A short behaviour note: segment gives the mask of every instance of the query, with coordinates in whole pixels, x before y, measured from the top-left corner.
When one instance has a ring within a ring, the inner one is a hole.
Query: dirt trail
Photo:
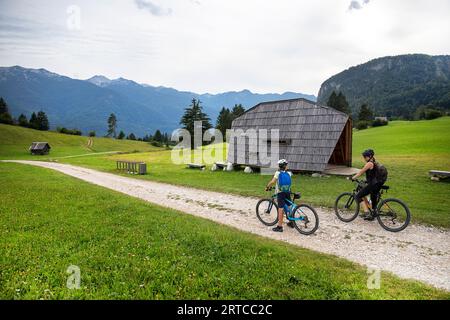
[[[397,234],[386,232],[375,222],[369,222],[359,219],[349,224],[345,224],[338,220],[329,209],[316,208],[320,218],[320,228],[314,236],[302,236],[297,231],[286,228],[283,234],[274,233],[260,223],[255,214],[256,199],[171,185],[120,176],[65,164],[31,161],[10,161],[53,169],[68,175],[157,204],[170,204],[170,207],[184,212],[269,238],[288,242],[295,245],[316,251],[335,255],[367,266],[389,271],[401,277],[419,280],[450,291],[450,231],[418,225],[411,225],[404,231]]]

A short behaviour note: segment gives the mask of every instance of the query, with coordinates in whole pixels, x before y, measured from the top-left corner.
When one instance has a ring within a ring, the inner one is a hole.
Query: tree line
[[[383,116],[375,116],[374,110],[366,103],[362,104],[356,112],[352,114],[350,106],[345,95],[341,92],[337,93],[333,90],[327,102],[327,106],[331,107],[337,110],[345,113],[351,116],[354,120],[354,126],[359,129],[365,129],[369,127],[383,126],[388,124],[388,119],[395,120],[398,118],[392,116],[392,112],[388,112]],[[426,106],[419,106],[415,111],[412,116],[404,117],[410,120],[431,120],[447,115],[444,110],[428,105]]]
[[[38,130],[45,131],[49,130],[49,126],[50,127],[48,118],[44,111],[34,112],[31,115],[29,119],[24,114],[20,114],[20,116],[16,119],[13,118],[9,111],[9,108],[5,100],[0,96],[0,123],[8,124],[13,125],[17,125]]]

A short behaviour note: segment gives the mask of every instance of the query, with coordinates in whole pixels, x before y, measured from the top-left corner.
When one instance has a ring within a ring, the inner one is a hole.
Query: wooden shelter
[[[32,155],[45,155],[49,153],[51,148],[48,142],[33,142],[29,148],[29,152],[30,151]]]
[[[294,99],[261,103],[250,109],[241,116],[233,121],[232,129],[236,130],[241,129],[245,132],[250,129],[268,129],[279,129],[279,158],[284,158],[288,160],[290,170],[295,171],[324,172],[328,165],[352,167],[352,121],[348,115],[329,107],[319,106],[314,102],[304,99]],[[256,146],[262,142],[261,137],[256,138],[245,135],[245,152],[239,152],[237,138],[231,139],[229,146],[228,161],[237,165],[245,165],[253,167],[265,167],[259,163],[251,163],[255,155]],[[270,151],[271,140],[267,138],[267,147]]]

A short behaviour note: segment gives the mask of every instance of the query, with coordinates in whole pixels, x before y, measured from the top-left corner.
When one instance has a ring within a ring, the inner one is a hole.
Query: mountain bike
[[[301,193],[292,193],[294,196],[293,202],[286,199],[287,204],[283,207],[285,215],[288,221],[292,222],[296,230],[303,235],[311,235],[316,232],[319,226],[319,218],[314,208],[306,204],[296,205],[295,200],[301,199]],[[259,220],[266,226],[273,226],[277,224],[279,220],[278,215],[278,205],[276,201],[277,194],[273,194],[270,198],[260,200],[256,206],[256,214]],[[272,188],[267,191],[274,190]]]
[[[376,209],[373,208],[365,196],[364,201],[368,208],[371,215],[376,218],[379,224],[386,230],[392,232],[399,232],[405,229],[409,224],[411,220],[411,214],[409,208],[403,201],[394,198],[382,199],[382,194],[387,193],[390,188],[389,186],[383,186],[377,196],[378,198],[378,205]],[[366,185],[366,181],[354,180],[357,184],[356,188],[350,193],[349,191],[338,196],[335,203],[335,213],[340,220],[344,222],[351,222],[358,217],[360,209],[360,204],[355,199],[356,194]]]

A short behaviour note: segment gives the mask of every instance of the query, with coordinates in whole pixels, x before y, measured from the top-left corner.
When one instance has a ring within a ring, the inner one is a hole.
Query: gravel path
[[[65,164],[33,161],[8,161],[49,168],[94,184],[127,194],[157,204],[170,204],[171,208],[262,236],[286,242],[316,251],[335,255],[363,265],[389,271],[401,277],[419,280],[450,291],[450,231],[418,225],[411,225],[403,232],[396,234],[384,231],[377,222],[367,222],[359,218],[350,224],[345,224],[337,219],[330,209],[316,208],[320,218],[320,227],[314,236],[302,236],[295,230],[286,228],[283,234],[274,233],[260,223],[255,214],[255,206],[258,199],[206,191],[125,177]]]

